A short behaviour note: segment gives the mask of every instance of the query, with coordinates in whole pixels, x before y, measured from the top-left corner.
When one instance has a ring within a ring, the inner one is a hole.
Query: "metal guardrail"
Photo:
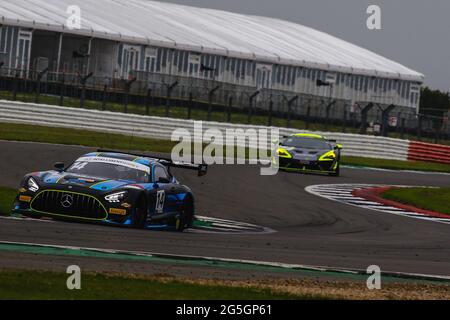
[[[172,134],[175,129],[187,129],[193,136],[195,121],[179,119],[148,116],[75,108],[62,107],[47,105],[15,102],[0,100],[0,122],[7,123],[16,123],[78,129],[119,134],[149,138],[171,140]],[[403,160],[408,160],[409,140],[405,140],[364,135],[326,132],[319,132],[331,139],[335,139],[344,146],[344,154],[348,156],[358,156],[372,158]],[[217,122],[202,122],[203,130],[214,128],[225,131],[227,129],[269,129],[269,127]],[[311,131],[282,128],[278,128],[281,135],[288,135],[294,133]]]

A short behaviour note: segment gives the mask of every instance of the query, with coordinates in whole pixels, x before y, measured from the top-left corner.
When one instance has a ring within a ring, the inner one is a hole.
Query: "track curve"
[[[335,202],[308,193],[303,189],[309,185],[343,183],[450,186],[450,175],[397,172],[357,169],[342,169],[342,177],[336,178],[280,172],[277,176],[260,176],[258,166],[212,166],[207,176],[199,178],[190,172],[176,171],[177,176],[181,182],[190,186],[197,196],[198,215],[245,222],[275,229],[277,233],[257,234],[217,234],[156,232],[124,229],[85,224],[56,222],[44,223],[37,221],[0,220],[0,241],[7,241],[105,248],[123,250],[160,252],[164,253],[266,261],[363,269],[375,264],[387,271],[450,275],[450,225],[411,219],[393,215],[375,215],[368,210]],[[57,161],[69,162],[81,154],[95,149],[83,147],[0,141],[1,156],[0,161],[0,186],[16,187],[24,174],[31,171],[47,170]]]

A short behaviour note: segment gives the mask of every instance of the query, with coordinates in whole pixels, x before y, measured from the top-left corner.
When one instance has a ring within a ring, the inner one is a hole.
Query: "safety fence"
[[[306,129],[319,126],[325,130],[348,132],[369,133],[383,136],[408,137],[415,135],[419,141],[423,138],[434,139],[434,143],[450,138],[450,124],[445,116],[436,116],[422,113],[417,115],[415,109],[383,105],[359,101],[337,100],[327,96],[303,94],[280,90],[229,84],[216,80],[143,72],[133,72],[130,79],[112,78],[91,74],[49,72],[47,68],[43,71],[0,68],[0,88],[2,98],[10,100],[73,106],[78,102],[81,108],[88,104],[95,104],[103,110],[111,110],[121,104],[125,113],[130,106],[141,108],[148,114],[152,107],[165,106],[165,117],[169,117],[172,112],[177,112],[176,108],[186,110],[187,118],[191,118],[191,110],[198,109],[207,114],[207,119],[212,119],[215,113],[222,113],[229,118],[231,114],[237,114],[249,124],[259,121],[262,117],[266,119],[265,124],[269,126],[281,119],[287,128],[300,125]],[[325,87],[317,87],[319,91],[329,90]]]

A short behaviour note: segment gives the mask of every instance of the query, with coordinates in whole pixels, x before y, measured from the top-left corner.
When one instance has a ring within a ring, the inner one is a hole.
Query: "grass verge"
[[[0,299],[54,299],[61,300],[72,299],[97,300],[101,299],[112,300],[118,299],[147,300],[236,300],[282,300],[305,299],[324,299],[326,295],[301,294],[293,294],[282,292],[276,292],[270,289],[253,286],[238,286],[216,285],[212,283],[198,283],[174,279],[157,277],[145,277],[118,275],[110,275],[91,273],[82,273],[81,290],[67,290],[66,283],[68,275],[64,273],[36,271],[0,271]]]
[[[101,273],[83,272],[81,279],[81,290],[70,290],[66,289],[67,274],[59,272],[38,271],[0,270],[0,299],[25,299],[29,300],[38,299],[66,299],[105,300],[126,299],[145,300],[155,299],[162,300],[305,300],[346,299],[366,300],[370,299],[405,300],[448,300],[450,296],[449,286],[445,284],[410,282],[394,283],[383,283],[382,290],[368,290],[364,283],[353,281],[327,281],[312,279],[280,279],[241,281],[243,280],[217,280],[180,278],[167,275],[156,275],[150,276],[129,274]]]
[[[386,199],[409,205],[422,209],[450,215],[450,188],[418,188],[399,188],[391,189],[383,193],[382,197]]]

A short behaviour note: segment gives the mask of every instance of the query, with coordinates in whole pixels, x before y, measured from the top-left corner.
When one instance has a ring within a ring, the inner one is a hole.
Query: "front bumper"
[[[321,160],[323,161],[317,160],[299,160],[291,158],[285,158],[279,157],[279,167],[281,170],[301,172],[320,173],[335,173],[338,168],[339,164],[338,160]]]
[[[40,189],[34,193],[28,190],[20,189],[14,204],[13,212],[33,217],[47,216],[47,217],[73,220],[92,221],[111,221],[122,222],[126,220],[131,213],[131,202],[130,196],[119,203],[110,203],[103,198],[107,193],[91,189],[78,186],[68,186],[49,185],[45,186],[40,186]]]

